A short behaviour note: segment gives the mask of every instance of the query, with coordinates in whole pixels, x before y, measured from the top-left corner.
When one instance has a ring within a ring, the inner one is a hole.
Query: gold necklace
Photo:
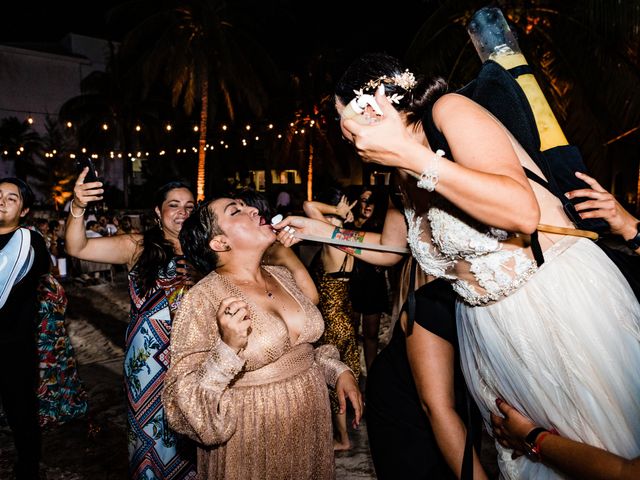
[[[263,268],[263,276],[265,287],[264,289],[266,294],[269,299],[273,299],[275,298],[273,292],[271,292],[268,288],[267,277],[270,277],[270,273],[265,269]],[[264,275],[265,273],[266,275],[265,277]]]
[[[217,273],[229,283],[233,285],[237,288],[240,288],[240,285],[249,286],[251,282],[249,281],[233,281],[233,277],[231,275],[222,273]],[[274,293],[268,288],[267,277],[271,277],[271,275],[263,266],[262,268],[263,272],[264,288],[263,288],[265,293],[269,299],[274,299],[275,297]]]

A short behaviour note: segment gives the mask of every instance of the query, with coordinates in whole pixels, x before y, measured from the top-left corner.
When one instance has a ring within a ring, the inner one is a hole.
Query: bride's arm
[[[540,215],[538,204],[509,138],[503,127],[485,110],[477,104],[461,95],[449,94],[440,98],[433,107],[433,117],[436,127],[445,135],[455,162],[445,158],[434,160],[436,155],[426,143],[423,131],[418,128],[414,130],[408,129],[399,113],[394,109],[384,95],[377,94],[376,99],[385,114],[377,124],[361,125],[352,120],[343,120],[343,127],[350,133],[360,156],[366,160],[401,169],[418,176],[431,169],[437,178],[435,191],[482,223],[514,232],[531,233],[536,229]]]
[[[511,142],[503,127],[482,108],[465,97],[458,95],[448,95],[439,100],[434,107],[434,121],[446,137],[456,162],[444,161],[437,190],[443,196],[483,223],[511,231],[531,233],[536,229],[540,217],[540,213],[537,201]]]

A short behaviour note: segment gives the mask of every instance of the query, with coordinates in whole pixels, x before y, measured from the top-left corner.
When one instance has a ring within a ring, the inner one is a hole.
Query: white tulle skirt
[[[458,302],[457,315],[462,367],[467,382],[489,426],[489,411],[498,412],[495,401],[499,396],[543,427],[555,427],[562,436],[590,444],[629,458],[640,456],[640,306],[626,280],[605,254],[591,240],[566,238],[545,253],[545,263],[517,292],[494,304],[477,308]],[[497,445],[501,477],[511,479],[552,479],[565,477],[550,468],[522,457],[512,461],[510,452]]]

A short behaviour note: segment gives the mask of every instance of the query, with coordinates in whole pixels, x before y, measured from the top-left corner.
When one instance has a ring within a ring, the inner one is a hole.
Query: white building
[[[83,78],[94,71],[105,71],[108,58],[110,53],[108,41],[101,39],[69,33],[59,43],[49,44],[8,44],[0,45],[0,118],[16,117],[20,120],[33,119],[32,129],[41,134],[45,134],[45,120],[47,115],[56,120],[60,107],[68,100],[81,94],[80,85]],[[98,162],[101,174],[120,190],[123,186],[121,162]],[[14,174],[13,161],[4,161],[0,151],[0,176],[9,176]]]

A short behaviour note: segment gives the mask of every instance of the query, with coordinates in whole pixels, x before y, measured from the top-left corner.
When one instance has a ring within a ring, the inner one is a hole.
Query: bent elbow
[[[392,267],[400,262],[405,256],[398,254],[392,253],[382,254],[378,262],[370,262],[377,266],[387,267]]]
[[[537,229],[538,225],[538,220],[534,219],[522,223],[519,227],[519,232],[524,234],[529,235],[533,234]]]
[[[540,220],[540,210],[537,202],[530,205],[526,208],[520,211],[515,225],[515,229],[517,232],[529,235],[536,231]]]

